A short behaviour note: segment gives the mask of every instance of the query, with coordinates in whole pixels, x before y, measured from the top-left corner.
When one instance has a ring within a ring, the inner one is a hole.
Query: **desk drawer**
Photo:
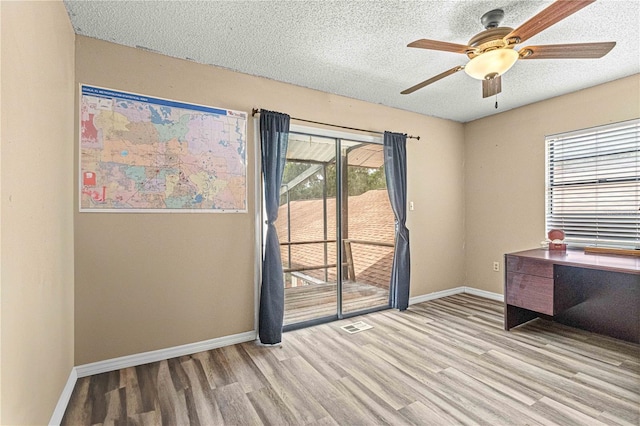
[[[549,315],[554,315],[553,304],[554,282],[552,278],[546,278],[538,276],[511,272],[507,272],[506,299],[506,304],[517,306],[537,312]]]
[[[507,263],[506,268],[507,272],[513,272],[534,275],[549,278],[553,278],[553,264],[550,262],[541,261],[529,258],[507,255]]]

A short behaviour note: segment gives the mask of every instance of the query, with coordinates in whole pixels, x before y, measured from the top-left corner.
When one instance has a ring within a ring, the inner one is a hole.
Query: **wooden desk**
[[[505,331],[538,317],[543,317],[571,326],[629,341],[640,343],[640,257],[597,254],[586,254],[581,250],[553,251],[535,249],[505,255],[505,300],[504,325]]]

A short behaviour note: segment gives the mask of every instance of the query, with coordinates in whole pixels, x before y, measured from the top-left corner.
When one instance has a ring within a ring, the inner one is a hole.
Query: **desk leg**
[[[540,315],[533,311],[515,306],[509,305],[505,303],[504,316],[504,329],[508,331],[509,330],[514,327],[522,324],[538,317]]]

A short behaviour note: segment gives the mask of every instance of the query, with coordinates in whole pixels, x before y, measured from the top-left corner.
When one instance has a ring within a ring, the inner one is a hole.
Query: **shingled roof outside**
[[[349,196],[348,201],[349,216],[348,231],[349,239],[394,244],[395,221],[386,190],[371,190],[357,196]],[[356,243],[351,243],[356,281],[388,289],[393,255],[393,248]],[[323,199],[292,201],[289,207],[291,216],[290,229],[292,242],[324,240]],[[291,268],[324,265],[324,243],[291,245]],[[288,280],[288,286],[304,284],[311,282],[325,282],[324,269],[318,269],[294,273],[298,280]],[[287,204],[280,206],[278,219],[275,225],[281,242],[288,242]],[[327,199],[327,240],[335,240],[336,227],[335,214],[335,199]],[[327,244],[327,264],[335,264],[336,250],[335,242]],[[282,244],[281,249],[283,267],[288,268],[288,247]],[[327,282],[335,282],[336,271],[335,267],[328,270]]]

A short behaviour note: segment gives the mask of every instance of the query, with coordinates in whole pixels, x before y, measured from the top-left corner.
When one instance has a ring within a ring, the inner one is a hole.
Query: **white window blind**
[[[546,137],[546,224],[547,232],[551,229],[561,229],[565,232],[567,244],[581,246],[593,245],[632,248],[640,249],[640,119]]]

